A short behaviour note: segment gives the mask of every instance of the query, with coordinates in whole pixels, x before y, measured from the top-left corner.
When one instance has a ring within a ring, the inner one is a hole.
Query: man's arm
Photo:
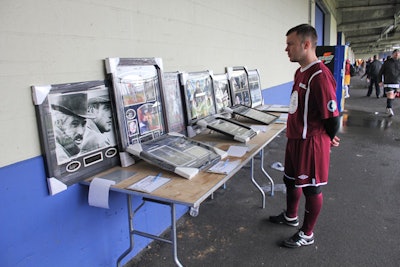
[[[385,68],[385,63],[381,66],[378,76],[378,82],[381,87],[383,85],[382,80],[383,76],[382,78]]]
[[[338,132],[340,124],[339,116],[335,117],[333,117],[326,119],[323,120],[323,124],[325,129],[331,140],[333,140],[336,135],[337,131]]]

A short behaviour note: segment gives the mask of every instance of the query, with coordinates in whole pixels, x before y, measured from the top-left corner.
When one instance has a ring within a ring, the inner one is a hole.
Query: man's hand
[[[340,143],[340,138],[336,136],[331,140],[331,146],[338,147]]]

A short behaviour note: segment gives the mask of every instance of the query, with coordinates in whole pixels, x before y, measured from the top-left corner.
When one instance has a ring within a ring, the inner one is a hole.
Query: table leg
[[[257,182],[254,177],[254,158],[252,158],[250,162],[251,164],[250,168],[251,170],[251,180],[252,182],[260,192],[262,196],[262,208],[265,208],[265,204],[266,200],[265,193],[263,189],[261,187]]]
[[[133,230],[133,221],[134,213],[132,210],[132,197],[128,193],[127,198],[128,217],[129,223],[129,229],[130,247],[125,251],[124,251],[118,259],[117,262],[117,267],[120,267],[122,259],[126,257],[133,249],[134,245]],[[135,212],[139,209],[144,205],[144,201],[135,211]]]
[[[175,204],[173,203],[170,204],[171,210],[171,230],[173,250],[173,254],[174,260],[177,266],[182,267],[183,267],[178,258],[177,247],[177,239],[176,220],[176,213]]]
[[[148,199],[143,199],[142,203],[133,211],[132,208],[132,196],[128,194],[127,197],[127,202],[129,218],[129,229],[130,247],[125,251],[120,256],[117,261],[117,267],[121,267],[121,261],[133,250],[134,244],[134,239],[133,235],[138,235],[167,243],[172,244],[172,248],[173,256],[175,262],[178,267],[183,267],[178,258],[177,239],[176,216],[176,209],[174,203],[170,203]],[[144,232],[135,230],[133,226],[133,222],[134,216],[139,209],[144,205],[146,201],[148,201],[170,206],[171,226],[171,240],[165,239],[159,236]]]
[[[273,196],[274,196],[274,188],[275,190],[274,185],[275,185],[273,180],[269,174],[267,172],[264,167],[264,148],[263,148],[260,153],[261,153],[261,164],[260,162],[261,169],[265,176],[267,177],[271,184],[271,191],[270,195]]]

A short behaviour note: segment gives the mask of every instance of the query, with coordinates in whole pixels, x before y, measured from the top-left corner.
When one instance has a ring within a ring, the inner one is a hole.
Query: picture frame
[[[216,102],[217,102],[215,94],[218,90],[218,97],[219,101],[225,100],[225,105],[229,105],[228,98],[224,96],[223,92],[218,87],[216,92],[214,85],[214,77],[221,78],[217,81],[222,84],[225,80],[227,83],[227,75],[225,78],[221,75],[214,76],[212,71],[206,70],[208,71],[190,72],[184,72],[180,73],[180,77],[181,87],[187,122],[187,132],[189,137],[192,137],[206,128],[230,137],[239,142],[246,142],[257,135],[258,133],[248,126],[226,117],[227,115],[231,116],[224,110],[225,106],[220,106],[220,114],[216,108]],[[228,86],[223,88],[229,96]]]
[[[117,117],[117,135],[119,143],[121,165],[125,167],[135,163],[135,158],[128,153],[124,153],[129,145],[148,141],[163,135],[166,131],[166,125],[162,98],[163,75],[161,58],[105,58],[106,71],[113,85],[112,95],[114,107]]]
[[[190,72],[180,72],[180,84],[183,100],[183,104],[185,112],[185,118],[187,126],[191,126],[195,125],[197,121],[205,118],[216,113],[215,101],[213,85],[212,80],[212,72],[207,70],[208,71]]]
[[[238,104],[228,108],[229,112],[236,116],[243,117],[249,119],[258,123],[268,125],[273,123],[280,117],[277,115],[273,114],[269,112],[264,111],[246,106],[244,105]]]
[[[163,102],[165,106],[165,115],[167,126],[167,131],[180,133],[186,135],[186,131],[185,118],[183,111],[184,110],[183,106],[181,93],[179,79],[179,71],[174,72],[163,72],[163,84],[162,88],[163,92]]]
[[[103,171],[119,164],[117,145],[115,135],[115,120],[112,109],[109,85],[104,81],[90,81],[83,82],[37,86],[31,86],[33,102],[35,107],[41,146],[44,158],[46,172],[50,194],[53,195],[67,189],[67,187],[83,180],[98,172]]]
[[[221,73],[219,74],[213,74],[212,76],[214,91],[216,110],[217,113],[223,113],[225,108],[231,106],[231,95],[229,82],[228,78],[227,73]]]
[[[233,67],[226,67],[226,71],[227,73],[230,86],[231,94],[231,102],[232,106],[237,104],[244,105],[250,107],[252,106],[249,87],[248,80],[247,68],[244,66],[235,66]]]
[[[207,128],[213,131],[223,134],[223,135],[231,137],[233,140],[245,143],[257,135],[260,132],[251,128],[251,126],[239,122],[239,121],[217,115],[218,116],[212,116],[198,121],[197,124],[203,128]]]
[[[258,69],[252,69],[247,71],[249,88],[251,100],[251,107],[254,108],[258,107],[262,105],[263,105],[263,99],[261,85],[260,77]]]
[[[222,159],[227,158],[227,152],[207,144],[189,138],[183,135],[176,133],[168,133],[164,135],[152,140],[142,143],[138,143],[130,146],[126,149],[134,155],[144,160],[149,163],[165,170],[173,172],[186,179],[191,179],[201,171],[206,169],[214,165]]]

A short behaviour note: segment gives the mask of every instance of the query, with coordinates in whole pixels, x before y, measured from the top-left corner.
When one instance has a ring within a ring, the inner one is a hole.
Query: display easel
[[[280,117],[276,115],[271,113],[265,112],[252,108],[239,104],[238,104],[224,110],[238,116],[246,118],[257,122],[263,124],[267,125],[271,124],[277,120]]]

